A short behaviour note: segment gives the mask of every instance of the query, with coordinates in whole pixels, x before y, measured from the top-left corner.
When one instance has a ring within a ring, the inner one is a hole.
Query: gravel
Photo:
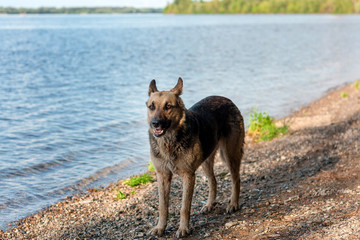
[[[216,161],[216,172],[218,184],[217,204],[213,212],[201,215],[200,210],[207,197],[207,181],[200,168],[197,175],[191,218],[191,235],[184,239],[359,239],[360,231],[360,92],[351,85],[347,85],[329,93],[317,101],[282,120],[288,121],[292,129],[291,133],[270,142],[254,143],[248,136],[241,172],[242,189],[241,194],[241,210],[231,215],[226,214],[225,210],[231,190],[231,180],[226,167],[220,161]],[[178,226],[181,197],[181,180],[175,176],[172,185],[168,225],[164,235],[160,237],[148,236],[148,230],[157,223],[158,194],[156,182],[133,188],[123,185],[123,181],[113,183],[103,189],[68,198],[35,214],[17,222],[17,226],[0,233],[1,239],[175,239],[175,233]],[[120,200],[115,197],[119,190],[127,194],[127,198]],[[349,97],[345,99],[341,97],[341,92],[347,92]]]

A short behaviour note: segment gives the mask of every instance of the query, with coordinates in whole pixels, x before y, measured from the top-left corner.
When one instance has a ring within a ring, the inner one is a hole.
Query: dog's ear
[[[175,87],[169,91],[176,93],[174,94],[179,95],[181,95],[182,94],[183,82],[182,78],[180,76],[178,80],[178,81]]]
[[[149,97],[151,93],[158,92],[158,90],[156,86],[156,82],[154,78],[150,83],[149,85],[149,89],[148,93]]]

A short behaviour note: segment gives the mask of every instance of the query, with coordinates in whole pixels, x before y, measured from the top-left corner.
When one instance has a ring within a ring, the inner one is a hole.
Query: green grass
[[[250,120],[249,118],[250,123],[248,133],[253,137],[256,142],[265,141],[269,141],[276,137],[286,134],[289,130],[287,125],[284,122],[282,127],[277,127],[275,124],[275,119],[272,117],[267,113],[258,112],[255,108],[252,113],[250,115]]]
[[[120,200],[121,199],[125,199],[127,196],[128,195],[124,193],[119,190],[118,191],[118,192],[116,196],[116,198]]]
[[[359,80],[356,80],[354,84],[355,89],[358,90],[359,90]]]
[[[147,173],[141,175],[140,176],[130,177],[131,178],[126,180],[125,179],[124,184],[129,186],[131,187],[134,187],[139,185],[148,183],[149,182],[153,182],[153,178]]]
[[[155,172],[155,169],[152,162],[150,161],[149,160],[148,167],[148,171],[153,172]]]
[[[345,92],[341,92],[341,97],[343,98],[347,98],[349,95]]]

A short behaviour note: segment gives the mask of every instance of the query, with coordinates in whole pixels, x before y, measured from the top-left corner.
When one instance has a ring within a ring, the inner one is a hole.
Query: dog
[[[153,235],[162,235],[167,225],[170,189],[172,174],[178,174],[182,179],[183,185],[182,204],[180,215],[180,225],[175,237],[184,237],[190,233],[189,226],[191,204],[194,190],[196,169],[201,165],[209,183],[209,191],[207,203],[203,207],[201,212],[206,213],[211,211],[215,204],[217,185],[213,169],[215,153],[219,148],[221,158],[226,164],[230,171],[232,180],[232,193],[226,211],[231,213],[239,209],[240,181],[239,171],[244,147],[244,138],[245,134],[243,118],[239,110],[231,100],[220,96],[210,96],[200,101],[187,110],[180,96],[183,88],[183,81],[180,77],[175,87],[169,91],[159,91],[156,86],[156,81],[152,80],[149,85],[147,106],[148,110],[147,117],[149,128],[150,152],[151,160],[155,169],[158,183],[159,203],[159,218],[158,223],[149,233]]]

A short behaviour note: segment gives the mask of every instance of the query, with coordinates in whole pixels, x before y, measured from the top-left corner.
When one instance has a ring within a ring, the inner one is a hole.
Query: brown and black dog
[[[160,236],[165,230],[167,223],[170,187],[173,174],[178,174],[182,178],[183,184],[182,206],[180,214],[180,226],[175,236],[182,237],[190,233],[189,228],[190,213],[195,181],[195,170],[201,165],[209,181],[209,193],[206,205],[202,208],[202,212],[208,212],[212,210],[215,202],[217,189],[215,176],[213,170],[215,153],[219,147],[221,159],[227,164],[230,171],[232,180],[232,193],[226,211],[230,213],[239,209],[240,179],[239,173],[241,160],[243,155],[244,137],[245,136],[243,118],[239,110],[232,101],[224,97],[216,96],[210,96],[200,101],[187,110],[180,96],[183,88],[183,82],[180,77],[176,86],[169,91],[158,91],[155,80],[151,81],[148,94],[149,98],[146,104],[148,108],[148,117],[151,160],[155,168],[158,182],[159,200],[159,222],[149,233]]]

